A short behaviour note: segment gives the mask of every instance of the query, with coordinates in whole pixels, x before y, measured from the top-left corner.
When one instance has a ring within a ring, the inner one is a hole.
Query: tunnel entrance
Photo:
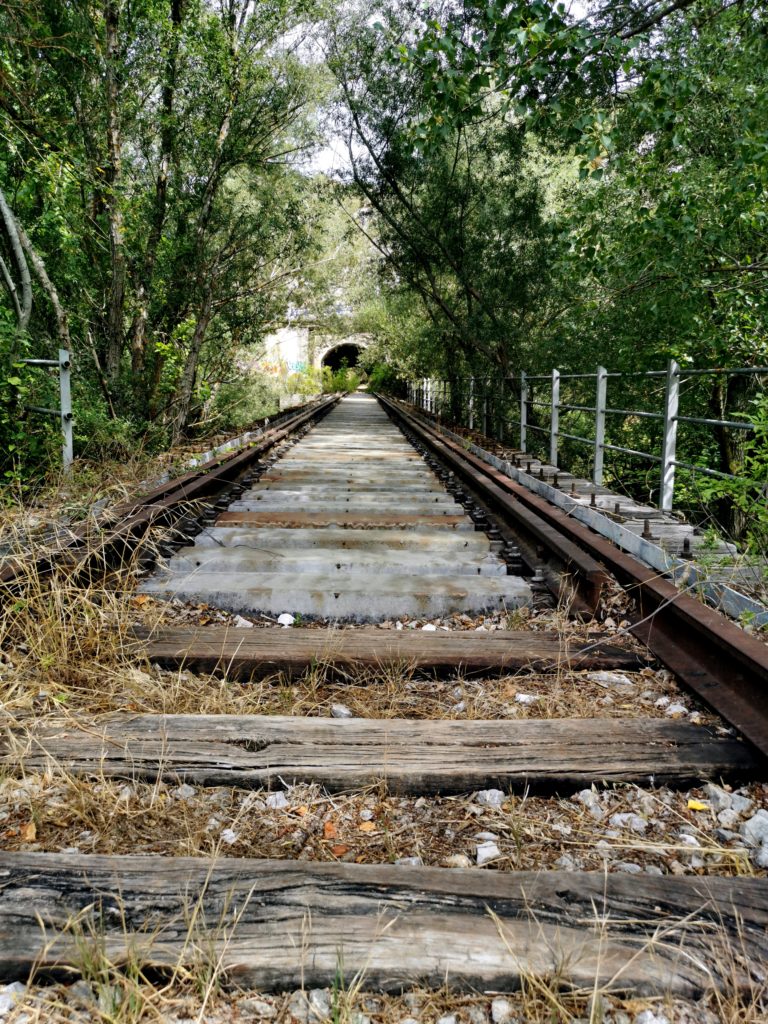
[[[343,365],[349,368],[357,366],[361,351],[361,346],[353,343],[342,343],[327,351],[322,359],[322,366],[328,366],[334,373],[341,369]]]

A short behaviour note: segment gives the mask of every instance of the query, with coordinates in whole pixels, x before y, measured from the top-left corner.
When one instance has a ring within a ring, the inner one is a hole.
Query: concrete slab
[[[363,622],[406,616],[430,618],[450,614],[459,610],[472,614],[503,608],[517,608],[531,603],[530,587],[518,577],[458,576],[426,577],[398,574],[381,574],[373,580],[369,574],[335,577],[327,573],[215,573],[211,572],[155,577],[141,585],[142,593],[197,603],[204,602],[237,613],[278,615],[287,612],[309,618],[325,618]]]
[[[262,477],[257,486],[252,487],[241,496],[243,500],[247,495],[264,492],[293,491],[321,495],[325,493],[394,492],[403,493],[413,492],[422,494],[435,493],[445,495],[445,489],[437,479],[424,477],[389,476],[385,478],[368,476],[356,480],[342,477],[331,478],[322,472],[314,475],[314,483],[308,483],[302,478],[295,479],[289,475],[273,481]]]
[[[423,576],[458,575],[506,576],[506,566],[489,552],[457,551],[446,549],[442,551],[394,551],[372,545],[368,549],[358,548],[345,550],[324,548],[303,548],[294,545],[287,549],[265,548],[199,548],[192,546],[180,549],[167,563],[168,572],[177,573],[235,572],[240,573],[330,572],[334,576],[340,573],[372,576],[382,572]]]
[[[459,612],[474,613],[531,603],[531,592],[525,580],[510,576],[484,533],[475,531],[474,525],[371,396],[357,394],[342,401],[324,421],[283,456],[194,542],[170,559],[166,570],[141,584],[145,594],[211,604],[239,613],[261,613],[275,617],[285,610],[310,618],[366,622],[395,617],[434,617]]]
[[[395,492],[378,494],[351,494],[346,497],[341,494],[333,498],[315,496],[298,492],[279,492],[263,492],[262,496],[254,495],[252,499],[233,501],[229,507],[230,511],[258,511],[263,509],[292,511],[298,508],[315,508],[322,512],[351,511],[359,513],[393,511],[410,514],[420,514],[463,515],[463,507],[441,494],[430,500],[422,495],[399,494]]]
[[[316,529],[308,528],[283,529],[276,527],[264,529],[257,527],[231,527],[215,525],[195,538],[194,550],[211,547],[218,548],[265,548],[269,550],[285,550],[293,545],[303,549],[350,550],[375,548],[392,551],[421,552],[466,551],[481,555],[490,551],[490,542],[485,532],[472,530],[462,531],[460,538],[454,537],[453,531],[415,527],[411,529],[363,529],[328,527]]]
[[[435,474],[425,466],[381,466],[377,463],[374,476],[370,468],[363,463],[352,466],[345,465],[329,466],[325,469],[316,465],[308,466],[290,467],[279,462],[260,476],[259,483],[279,483],[285,480],[310,485],[320,480],[334,482],[348,480],[355,484],[368,482],[382,483],[392,480],[427,480],[442,486]]]

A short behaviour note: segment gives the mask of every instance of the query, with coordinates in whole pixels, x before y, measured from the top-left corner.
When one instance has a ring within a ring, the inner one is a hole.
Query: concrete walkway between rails
[[[530,588],[521,578],[507,575],[505,564],[492,549],[487,535],[473,530],[471,521],[372,396],[359,393],[345,398],[321,423],[295,445],[190,546],[182,549],[169,561],[166,570],[143,583],[141,591],[160,597],[207,603],[239,613],[277,615],[288,612],[310,618],[368,622],[403,616],[428,618],[461,612],[474,613],[530,603]]]

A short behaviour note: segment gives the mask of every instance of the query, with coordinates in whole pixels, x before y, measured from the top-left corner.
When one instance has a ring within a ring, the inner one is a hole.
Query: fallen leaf
[[[20,837],[23,842],[30,843],[36,841],[37,833],[35,821],[31,821],[20,829]]]
[[[687,803],[688,809],[699,811],[710,810],[710,804],[704,801],[693,799],[689,799]]]
[[[330,847],[331,853],[335,856],[340,857],[349,852],[350,848],[348,845],[342,844],[338,844]]]
[[[323,828],[323,834],[325,839],[329,839],[337,837],[337,829],[335,824],[330,821],[325,821]]]
[[[302,805],[295,809],[295,813],[300,816],[304,816],[308,813],[309,809],[307,805]]]
[[[370,833],[376,829],[376,824],[372,821],[364,821],[358,826],[358,830],[363,832]]]
[[[132,603],[137,606],[141,607],[149,601],[151,600],[150,596],[142,594],[132,597]]]

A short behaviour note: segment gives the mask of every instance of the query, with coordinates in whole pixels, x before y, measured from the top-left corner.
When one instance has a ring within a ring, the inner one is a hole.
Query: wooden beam
[[[217,517],[216,525],[226,527],[237,526],[291,528],[311,528],[337,526],[345,528],[368,529],[410,529],[431,528],[468,530],[472,525],[465,515],[415,514],[400,514],[367,512],[363,513],[346,512],[308,511],[299,509],[293,512],[276,510],[272,511],[226,511]]]
[[[179,715],[143,715],[119,714],[96,720],[74,718],[47,720],[24,730],[10,730],[0,741],[0,764],[23,772],[40,771],[57,762],[74,774],[139,779],[184,779],[197,785],[259,787],[298,781],[318,783],[333,791],[344,791],[382,782],[394,793],[457,793],[496,786],[545,792],[573,790],[603,780],[688,786],[704,779],[760,778],[760,769],[749,748],[733,737],[714,737],[707,729],[684,722],[646,719],[558,719],[511,721],[299,718],[287,716]]]
[[[566,639],[555,633],[503,630],[488,632],[360,629],[353,630],[267,627],[249,629],[205,626],[164,629],[147,639],[147,657],[165,667],[187,667],[195,671],[226,673],[228,678],[254,678],[280,673],[294,677],[317,663],[346,673],[360,667],[374,669],[394,664],[435,675],[457,674],[496,674],[606,668],[638,669],[648,663],[646,658],[600,640],[586,642]]]
[[[4,853],[0,855],[0,979],[26,979],[31,968],[42,974],[78,972],[90,946],[98,942],[111,963],[136,962],[158,967],[183,965],[193,971],[220,964],[230,984],[272,989],[331,985],[340,972],[348,984],[359,974],[365,987],[397,991],[412,983],[496,991],[517,987],[524,976],[554,977],[560,985],[601,986],[642,994],[694,996],[713,986],[747,985],[748,964],[768,963],[768,887],[763,879],[643,876],[643,881],[621,874],[553,872],[503,872],[260,860]]]

